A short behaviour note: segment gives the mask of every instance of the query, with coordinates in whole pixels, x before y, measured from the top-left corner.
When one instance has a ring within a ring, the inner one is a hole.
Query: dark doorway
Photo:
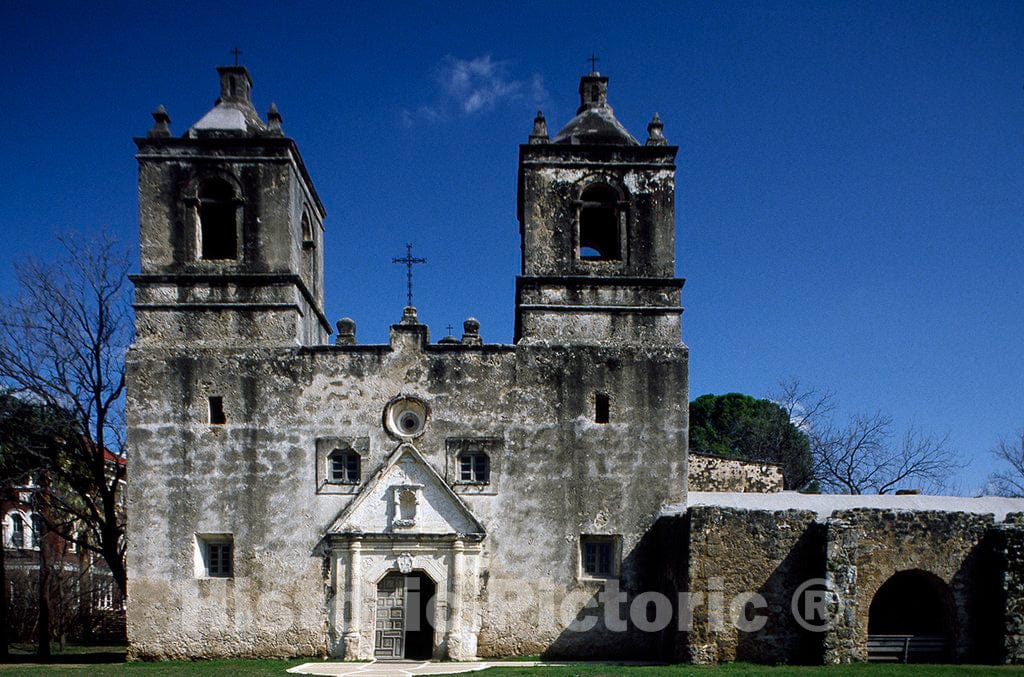
[[[375,657],[379,659],[399,659],[428,660],[433,657],[434,634],[434,614],[436,585],[426,574],[419,572],[404,574],[395,572],[388,575],[378,583],[377,612],[375,623]]]
[[[414,572],[406,576],[407,602],[406,640],[405,659],[428,660],[433,657],[434,631],[434,616],[436,585],[427,575],[421,572]]]
[[[869,610],[868,632],[869,636],[868,650],[869,660],[903,662],[936,662],[948,659],[953,627],[952,599],[948,586],[935,575],[919,570],[910,570],[897,573],[884,583],[873,598]]]

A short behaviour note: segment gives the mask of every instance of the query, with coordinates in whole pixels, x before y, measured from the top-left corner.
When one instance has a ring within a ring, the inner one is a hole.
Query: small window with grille
[[[197,569],[197,575],[201,577],[220,578],[230,578],[234,576],[233,557],[233,537],[229,534],[218,534],[214,535],[201,535],[197,537],[197,546],[199,557]]]
[[[331,482],[345,484],[356,484],[360,483],[361,459],[359,454],[351,450],[336,450],[328,456],[328,476]]]
[[[604,536],[582,535],[580,542],[580,556],[581,572],[584,577],[593,578],[611,578],[617,576],[619,567],[618,556],[618,541],[616,536]]]
[[[459,454],[459,482],[466,484],[488,484],[490,481],[490,460],[487,453],[477,452]]]

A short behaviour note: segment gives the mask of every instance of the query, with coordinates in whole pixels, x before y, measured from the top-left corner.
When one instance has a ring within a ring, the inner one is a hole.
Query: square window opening
[[[343,450],[339,449],[331,453],[328,458],[330,482],[345,484],[359,484],[361,477],[361,456],[353,450]]]
[[[459,479],[460,483],[469,484],[488,484],[490,481],[490,468],[489,457],[486,453],[478,452],[473,453],[464,453],[459,455]]]
[[[197,535],[197,576],[209,578],[234,578],[233,557],[233,536],[228,534]]]
[[[612,578],[618,575],[619,564],[618,559],[618,538],[614,536],[589,536],[585,535],[580,537],[580,562],[581,574],[588,578]]]

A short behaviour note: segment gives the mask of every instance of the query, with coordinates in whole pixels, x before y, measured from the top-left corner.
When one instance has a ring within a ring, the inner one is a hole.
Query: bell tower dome
[[[667,145],[657,113],[648,128],[649,138],[642,146],[617,119],[608,101],[608,78],[595,71],[580,78],[580,104],[576,115],[550,140],[542,113],[538,113],[528,143],[520,146],[518,181],[518,211],[522,251],[522,274],[517,278],[516,339],[528,342],[581,343],[637,343],[676,344],[680,343],[680,292],[684,281],[675,277],[675,157],[679,147]]]

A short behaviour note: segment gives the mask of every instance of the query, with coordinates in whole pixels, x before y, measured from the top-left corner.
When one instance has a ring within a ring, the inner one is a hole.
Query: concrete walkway
[[[579,662],[568,663],[541,661],[486,661],[464,662],[433,662],[397,661],[358,663],[348,662],[326,662],[307,663],[288,669],[288,673],[329,676],[348,675],[357,675],[361,677],[401,677],[417,675],[445,675],[471,673],[494,667],[516,667],[520,668],[539,667],[551,667],[572,664],[578,666]],[[649,665],[649,663],[631,663],[631,665]],[[620,665],[626,663],[614,663]]]
[[[385,662],[374,661],[365,663],[343,662],[331,662],[307,663],[288,669],[287,672],[297,674],[332,676],[345,675],[357,675],[361,677],[400,677],[416,675],[446,675],[476,672],[492,667],[506,666],[535,667],[549,664],[541,661],[448,662],[389,661]]]

